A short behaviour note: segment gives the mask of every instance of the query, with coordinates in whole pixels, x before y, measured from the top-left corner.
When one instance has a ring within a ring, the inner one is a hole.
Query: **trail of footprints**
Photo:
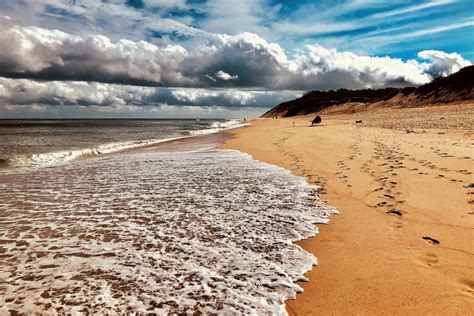
[[[348,176],[345,171],[351,170],[351,161],[361,154],[358,148],[359,144],[363,141],[369,141],[374,144],[373,154],[370,158],[364,161],[360,161],[360,170],[370,176],[378,186],[373,190],[377,195],[378,200],[372,207],[379,208],[389,215],[397,217],[391,224],[395,229],[403,227],[402,216],[408,212],[404,208],[405,201],[402,194],[398,189],[399,183],[399,170],[403,169],[421,176],[432,176],[437,179],[454,183],[464,183],[466,181],[452,176],[453,173],[463,176],[472,176],[472,171],[465,169],[458,169],[452,170],[445,167],[438,166],[429,160],[421,159],[417,159],[404,152],[401,148],[401,142],[395,139],[389,140],[387,137],[370,139],[362,137],[359,133],[356,137],[356,143],[349,147],[351,153],[346,159],[337,161],[336,164],[340,170],[336,173],[339,179],[349,187],[351,186]],[[443,158],[451,158],[465,161],[468,160],[474,161],[470,156],[465,156],[457,157],[452,155],[433,146],[429,146],[427,153],[435,154]],[[474,205],[474,183],[470,183],[462,185],[467,190],[466,194],[471,197],[467,202],[470,205]],[[438,245],[439,241],[429,236],[422,236],[421,238],[434,245]],[[409,146],[417,146],[421,148],[427,148],[427,146],[416,142],[409,142]],[[410,168],[404,163],[408,161],[415,165]],[[467,211],[467,215],[474,215],[474,211]],[[456,142],[451,145],[458,145]],[[428,260],[432,264],[432,260]]]
[[[359,133],[357,143],[350,147],[351,153],[347,158],[336,162],[340,170],[337,175],[344,183],[350,183],[344,171],[350,170],[350,161],[360,153],[357,149],[357,144],[369,140],[374,144],[373,153],[369,159],[360,161],[360,170],[370,176],[377,185],[373,192],[377,197],[377,202],[372,206],[393,217],[390,224],[395,231],[403,227],[403,216],[407,214],[403,195],[398,189],[400,184],[398,179],[400,170],[416,173],[421,176],[431,176],[440,181],[448,181],[452,183],[458,183],[465,190],[469,198],[467,202],[471,208],[467,213],[470,216],[474,215],[474,183],[472,183],[472,171],[460,168],[448,168],[439,166],[428,160],[417,159],[402,151],[400,142],[395,139],[387,141],[387,137],[383,139],[362,139]],[[427,154],[434,154],[444,159],[450,159],[460,161],[474,161],[470,156],[454,156],[431,145]],[[438,255],[433,251],[428,250],[420,256],[420,262],[427,267],[434,268],[439,264],[440,260]],[[466,295],[474,298],[474,281],[467,279],[460,279],[460,291]],[[419,236],[425,241],[435,247],[442,242],[432,236]],[[424,144],[413,143],[409,145],[427,148]],[[457,163],[450,163],[449,165],[455,167]],[[398,234],[394,234],[396,239]]]
[[[360,171],[369,175],[377,185],[373,191],[377,196],[377,202],[371,206],[381,210],[394,219],[389,223],[396,232],[403,227],[403,216],[408,214],[403,195],[399,190],[399,172],[402,170],[414,173],[420,176],[432,176],[438,180],[459,183],[470,197],[468,201],[469,206],[474,205],[474,183],[466,183],[461,179],[452,176],[453,172],[463,177],[469,176],[471,180],[472,171],[465,169],[451,169],[439,166],[426,159],[417,159],[408,154],[403,152],[401,142],[395,139],[390,140],[385,137],[370,139],[365,138],[360,132],[355,136],[356,142],[349,147],[350,151],[347,157],[336,162],[338,169],[336,173],[341,182],[345,184],[348,188],[352,187],[348,171],[359,166]],[[286,156],[292,161],[292,167],[300,174],[306,174],[311,182],[320,186],[319,194],[324,194],[327,180],[321,176],[309,173],[301,159],[283,144],[294,134],[288,132],[286,136],[273,143],[277,146],[277,151]],[[466,155],[457,157],[433,146],[429,146],[416,142],[404,142],[405,146],[417,146],[425,150],[427,154],[434,154],[446,159],[454,159],[460,161],[474,161],[472,157]],[[438,255],[434,251],[427,250],[421,257],[421,263],[428,267],[436,267],[439,263]],[[360,148],[361,143],[369,141],[374,144],[373,153],[369,159],[364,160]],[[467,280],[459,280],[465,294],[474,297],[474,281]],[[434,246],[438,245],[442,242],[431,236],[420,236],[421,239]],[[474,208],[466,214],[474,216]],[[411,163],[410,169],[407,163]],[[451,145],[456,146],[457,142]],[[400,235],[395,234],[394,238]]]
[[[364,141],[369,141],[374,144],[373,155],[360,165],[360,170],[372,177],[377,186],[374,190],[377,194],[378,201],[373,207],[379,208],[389,215],[399,217],[393,223],[394,228],[404,227],[401,218],[407,212],[403,207],[405,202],[401,193],[398,189],[398,170],[403,169],[421,176],[432,176],[437,179],[458,183],[465,183],[462,179],[447,176],[454,172],[462,176],[472,176],[472,171],[465,169],[451,170],[445,167],[438,166],[426,159],[417,159],[404,152],[401,148],[401,142],[396,139],[388,139],[384,137],[369,139],[359,133],[355,135],[356,142],[349,147],[350,151],[348,156],[344,159],[335,162],[339,169],[336,173],[341,182],[345,184],[348,188],[352,187],[347,171],[351,170],[354,161],[361,155],[360,144]],[[308,171],[299,157],[283,146],[293,134],[287,131],[285,136],[274,143],[277,147],[277,151],[290,158],[293,167],[299,174],[308,174]],[[427,149],[427,153],[435,154],[443,158],[452,158],[465,161],[469,160],[474,161],[470,156],[455,157],[447,152],[439,149],[432,145],[428,145],[413,141],[407,143],[411,146]],[[321,193],[325,193],[324,186],[327,180],[317,175],[309,174],[309,180],[321,186]],[[470,205],[474,205],[474,183],[470,183],[463,186],[467,189],[466,194],[471,197],[466,202]],[[408,168],[404,162],[410,161],[413,167]],[[474,215],[474,211],[468,211],[467,215]],[[446,145],[441,142],[436,145]],[[453,142],[452,146],[459,145]]]
[[[407,212],[402,208],[405,201],[402,197],[402,193],[398,191],[397,169],[406,169],[403,162],[407,155],[400,152],[399,143],[395,142],[391,148],[378,141],[374,141],[373,155],[365,162],[361,168],[362,172],[368,173],[374,180],[378,187],[373,190],[376,192],[378,202],[372,206],[382,209],[385,213],[396,217],[390,223],[394,229],[399,229],[403,227],[403,223],[400,218]]]
[[[310,182],[315,184],[319,186],[318,194],[325,194],[326,192],[325,188],[327,180],[319,175],[313,174],[308,172],[300,158],[295,154],[285,148],[284,144],[294,133],[285,132],[286,136],[278,140],[273,143],[276,147],[278,152],[285,156],[289,157],[289,161],[291,161],[291,164],[294,169],[297,170],[297,174],[306,175],[310,181]]]
[[[348,172],[359,164],[360,171],[369,175],[377,185],[373,191],[377,196],[377,202],[371,206],[381,210],[389,216],[394,216],[390,224],[395,231],[403,228],[403,216],[408,213],[405,207],[405,201],[402,193],[399,189],[399,172],[402,170],[415,173],[420,176],[432,176],[441,181],[448,181],[462,184],[468,196],[473,197],[468,200],[469,205],[474,205],[474,183],[466,183],[461,179],[453,177],[449,178],[448,174],[458,174],[462,177],[471,176],[472,172],[466,169],[456,169],[452,170],[445,167],[438,166],[426,159],[417,159],[406,153],[401,149],[402,143],[395,139],[390,140],[385,137],[370,139],[364,138],[360,133],[355,136],[356,142],[349,147],[349,155],[344,159],[335,162],[338,168],[336,173],[341,182],[345,184],[348,188],[352,187]],[[284,137],[275,142],[277,151],[290,158],[293,168],[300,174],[307,174],[310,181],[320,186],[319,193],[325,194],[326,179],[317,175],[309,174],[300,158],[289,150],[285,148],[284,143],[294,134],[288,133]],[[471,156],[456,157],[433,146],[428,146],[415,142],[409,142],[408,145],[427,149],[427,154],[434,154],[446,159],[469,160],[474,161]],[[440,262],[436,253],[427,251],[421,258],[421,262],[428,267],[436,266]],[[373,152],[370,158],[366,160],[357,158],[362,155],[360,148],[361,143],[369,141],[374,144]],[[439,240],[431,236],[419,236],[426,242],[435,246],[440,244]],[[474,288],[467,286],[469,293],[474,294]],[[474,216],[474,209],[466,214]],[[408,168],[407,162],[414,166]],[[397,238],[398,234],[393,237]]]

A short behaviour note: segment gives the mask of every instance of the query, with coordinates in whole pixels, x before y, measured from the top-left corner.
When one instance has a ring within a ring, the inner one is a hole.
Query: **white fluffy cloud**
[[[21,25],[12,19],[0,17],[0,113],[1,117],[35,116],[37,112],[48,116],[72,116],[83,117],[119,113],[139,117],[203,117],[207,116],[224,117],[258,115],[279,103],[299,96],[305,90],[317,89],[322,90],[345,88],[350,89],[392,87],[423,84],[440,75],[448,75],[471,63],[458,54],[429,50],[419,52],[418,57],[425,62],[387,57],[367,56],[328,48],[318,45],[308,45],[297,51],[289,52],[276,43],[272,43],[253,33],[242,33],[234,35],[212,34],[189,28],[179,34],[200,33],[190,42],[150,42],[142,40],[117,39],[95,34],[72,34],[57,30]],[[165,5],[158,1],[144,1],[146,7],[165,10],[186,5],[184,1],[176,0],[170,1]],[[157,24],[155,28],[172,31],[181,27],[178,22],[159,19],[148,23]],[[78,14],[82,14],[80,7],[76,7]]]
[[[187,50],[178,45],[168,45],[160,47],[144,41],[135,42],[128,40],[111,41],[108,37],[100,35],[92,35],[78,36],[69,34],[56,30],[49,30],[36,27],[22,27],[7,19],[2,19],[0,23],[0,46],[4,48],[0,52],[0,75],[26,77],[50,80],[77,80],[107,82],[143,85],[162,84],[191,86],[198,84],[190,77],[184,77],[181,73],[181,64],[187,57]]]
[[[144,41],[119,40],[113,41],[104,35],[74,35],[59,31],[19,25],[11,20],[2,18],[0,22],[0,76],[15,78],[24,78],[50,80],[67,80],[110,83],[144,86],[209,88],[214,87],[265,89],[293,89],[298,90],[348,88],[352,89],[394,86],[418,85],[428,82],[436,75],[447,75],[470,63],[455,53],[450,54],[438,51],[422,51],[418,56],[430,62],[420,62],[413,60],[404,61],[397,58],[364,56],[348,52],[342,52],[317,45],[310,45],[290,56],[278,44],[269,42],[256,34],[246,33],[231,36],[221,34],[213,35],[195,43],[192,49],[181,44],[159,45]]]
[[[308,52],[299,56],[298,61],[297,71],[302,76],[301,81],[305,78],[311,78],[310,83],[325,89],[331,89],[338,86],[348,88],[357,89],[364,88],[397,87],[409,85],[419,85],[429,82],[432,78],[430,74],[426,72],[426,65],[413,60],[403,61],[397,58],[364,56],[358,55],[351,52],[340,52],[335,49],[330,49],[317,45],[309,45],[307,48]]]
[[[441,51],[431,50],[426,50],[418,53],[418,57],[432,61],[433,62],[427,65],[426,72],[435,77],[438,76],[445,76],[458,71],[462,68],[470,65],[471,63],[463,59],[462,56],[456,53],[446,53]]]
[[[52,117],[124,117],[195,118],[200,117],[225,118],[258,117],[274,105],[301,96],[301,91],[251,91],[227,89],[223,90],[196,88],[168,88],[132,86],[91,82],[61,81],[38,81],[26,79],[12,79],[0,77],[0,115],[5,118]]]
[[[226,81],[229,80],[234,80],[238,79],[238,75],[230,75],[230,74],[225,72],[221,70],[215,73],[215,75],[216,77]]]
[[[146,7],[150,7],[154,8],[156,7],[160,8],[175,9],[186,9],[187,5],[185,0],[143,0],[143,2]]]

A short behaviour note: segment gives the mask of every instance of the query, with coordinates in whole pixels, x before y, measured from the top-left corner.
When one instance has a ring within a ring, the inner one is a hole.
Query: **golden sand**
[[[252,121],[251,126],[229,132],[235,136],[224,143],[222,147],[236,149],[249,153],[256,159],[281,166],[323,187],[321,198],[339,209],[342,214],[332,216],[329,224],[321,227],[317,237],[300,242],[301,246],[318,257],[318,266],[308,273],[309,282],[302,284],[304,291],[297,299],[287,302],[287,310],[291,315],[351,314],[470,314],[474,309],[474,164],[473,120],[474,105],[414,109],[396,109],[350,114],[323,114],[323,124],[308,128],[310,117],[279,119],[260,119]],[[355,124],[355,119],[363,119],[363,124]]]

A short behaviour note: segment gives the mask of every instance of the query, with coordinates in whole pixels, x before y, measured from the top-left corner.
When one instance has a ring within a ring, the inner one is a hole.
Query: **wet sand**
[[[460,107],[444,107],[417,109],[384,110],[354,114],[323,114],[323,125],[308,128],[310,117],[253,120],[251,126],[228,132],[235,137],[223,143],[222,147],[241,150],[250,154],[256,159],[281,166],[322,186],[321,198],[340,209],[341,215],[332,215],[330,224],[320,226],[320,234],[316,237],[300,242],[300,246],[318,256],[318,266],[306,275],[310,281],[302,284],[305,292],[287,303],[287,311],[292,315],[341,314],[470,314],[474,309],[474,188],[474,149],[473,136],[474,105],[464,105]],[[355,124],[355,119],[363,119],[363,124]]]

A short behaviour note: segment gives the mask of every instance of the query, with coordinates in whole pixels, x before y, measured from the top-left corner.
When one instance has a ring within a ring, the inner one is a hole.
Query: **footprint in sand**
[[[461,289],[460,291],[461,293],[470,297],[474,297],[474,280],[465,278],[461,278],[463,279],[459,279],[459,281],[461,285]]]
[[[391,225],[393,229],[397,230],[402,228],[403,226],[403,222],[399,221],[401,220],[395,220],[397,221],[393,221],[389,224]]]
[[[427,266],[431,267],[437,265],[439,262],[438,256],[435,253],[431,252],[427,252],[429,253],[425,253],[424,258],[423,256],[422,262]]]

